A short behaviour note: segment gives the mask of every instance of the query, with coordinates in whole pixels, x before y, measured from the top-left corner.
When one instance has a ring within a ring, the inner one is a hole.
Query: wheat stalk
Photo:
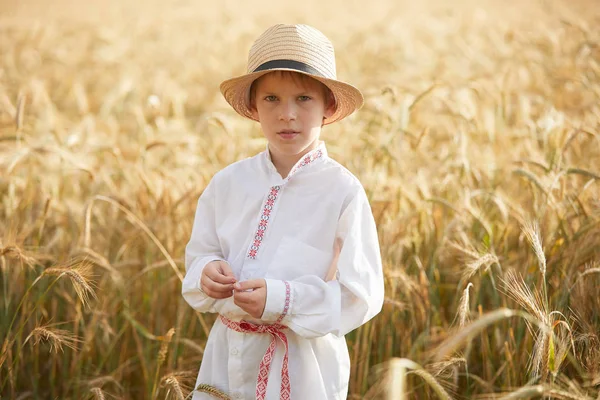
[[[506,274],[503,280],[506,294],[514,300],[522,307],[539,320],[544,322],[548,327],[550,322],[548,317],[549,313],[545,309],[540,293],[536,290],[532,291],[525,283],[523,278],[510,269]]]
[[[21,261],[30,267],[34,266],[37,262],[36,258],[32,256],[28,256],[25,252],[15,245],[12,246],[0,247],[0,257],[4,256],[17,259]]]
[[[418,364],[411,360],[402,358],[394,358],[388,362],[389,373],[388,374],[388,399],[393,400],[401,400],[406,399],[406,378],[407,374],[412,373],[417,375],[423,379],[433,390],[440,399],[447,400],[451,399],[450,395],[445,390],[439,382],[431,374]]]
[[[165,361],[168,350],[168,347],[175,332],[175,328],[170,328],[166,335],[162,338],[162,341],[159,352],[156,366],[154,382],[152,393],[156,394],[157,389],[159,372],[162,365]]]
[[[331,155],[359,177],[369,196],[377,224],[386,284],[383,311],[348,341],[352,349],[349,399],[382,397],[382,381],[372,380],[373,366],[400,355],[429,364],[432,350],[442,346],[443,360],[425,367],[443,385],[453,372],[463,398],[598,398],[600,356],[597,290],[600,204],[598,142],[600,83],[598,6],[592,1],[515,2],[509,7],[486,0],[453,2],[449,14],[430,2],[412,3],[424,20],[415,20],[392,0],[370,3],[332,1],[242,3],[232,9],[151,2],[140,8],[109,0],[100,7],[39,7],[36,1],[14,8],[0,22],[0,195],[0,392],[4,397],[113,398],[104,388],[119,381],[121,397],[151,398],[152,375],[140,371],[190,364],[195,379],[212,318],[197,314],[182,302],[176,279],[182,275],[180,258],[193,220],[195,200],[217,170],[266,148],[259,126],[223,108],[212,84],[244,69],[244,59],[233,60],[248,49],[251,35],[258,34],[265,9],[273,19],[304,14],[316,4],[323,12],[310,14],[313,24],[325,26],[336,47],[339,73],[364,91],[365,107],[322,133]],[[47,318],[69,323],[48,330],[86,331],[84,349],[76,354],[63,344],[61,353],[41,331],[25,340]],[[403,363],[396,369],[405,382],[401,394],[410,398],[436,397],[431,386]],[[50,268],[74,269],[72,263],[54,265],[75,255],[110,273],[86,279],[99,301],[95,301],[78,276]],[[181,375],[166,376],[157,397],[178,398],[192,388]],[[519,272],[498,290],[494,282],[499,261]],[[439,257],[457,236],[461,260]],[[515,307],[529,315],[525,332],[520,311],[505,317],[500,309],[515,300]],[[185,27],[202,25],[202,41],[180,29],[163,30],[163,26]],[[129,10],[136,12],[135,40],[121,33],[131,20]],[[468,308],[475,299],[477,308],[499,314],[478,318]],[[471,341],[464,351],[465,366],[482,373],[468,374],[455,350]],[[207,63],[186,63],[190,53],[208,54]],[[527,369],[537,365],[539,376],[531,382]],[[91,23],[73,24],[66,17],[72,14]],[[564,315],[579,315],[579,322],[572,325]],[[171,326],[176,330],[169,345],[165,339]],[[89,304],[82,313],[80,299],[87,295]],[[457,304],[454,322],[448,305]],[[76,299],[71,284],[83,289]],[[143,51],[151,39],[153,52]],[[154,362],[139,365],[140,357]],[[180,300],[165,303],[164,296]]]
[[[24,346],[31,338],[32,342],[32,345],[35,346],[42,341],[47,341],[50,345],[50,351],[56,353],[59,351],[63,352],[63,345],[76,351],[78,350],[77,345],[81,341],[68,330],[52,329],[48,326],[38,326],[32,330],[23,343]]]
[[[539,266],[544,280],[545,282],[546,276],[546,260],[545,255],[543,249],[541,237],[540,230],[538,223],[529,221],[524,224],[522,228],[530,244],[531,245],[538,260]]]
[[[75,263],[75,266],[59,267],[52,267],[45,269],[41,276],[41,277],[48,276],[58,276],[59,279],[66,276],[70,280],[77,295],[84,307],[89,308],[90,304],[90,299],[96,299],[97,297],[92,285],[91,278],[92,269],[90,263],[86,262]]]
[[[179,400],[184,400],[185,398],[184,394],[179,381],[176,376],[172,375],[170,375],[164,379],[165,386],[167,386],[170,390],[172,389],[174,391],[176,399]]]
[[[98,387],[94,387],[90,389],[90,391],[93,395],[95,399],[100,400],[105,400],[104,392],[103,392],[101,388]]]
[[[463,327],[468,320],[468,316],[470,311],[469,290],[473,285],[470,281],[463,292],[460,300],[458,309],[459,327]]]
[[[165,361],[168,349],[168,345],[172,342],[171,341],[172,338],[175,333],[175,329],[171,328],[164,337],[163,341],[161,345],[158,357],[158,364],[161,365]]]
[[[224,392],[218,389],[217,388],[207,384],[200,384],[196,386],[195,391],[201,392],[209,394],[218,399],[225,400],[231,400],[231,397]]]

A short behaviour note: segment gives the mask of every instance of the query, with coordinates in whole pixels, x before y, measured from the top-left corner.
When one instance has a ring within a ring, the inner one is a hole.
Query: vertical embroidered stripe
[[[262,207],[258,226],[255,232],[253,240],[247,252],[247,257],[251,259],[256,259],[264,239],[276,201],[281,192],[282,186],[272,186]],[[302,169],[316,160],[323,157],[324,151],[322,147],[319,147],[306,155],[299,161],[296,164],[283,182],[285,184],[297,173]]]
[[[281,186],[273,186],[271,189],[263,206],[259,222],[259,224],[254,236],[254,240],[249,249],[248,254],[248,258],[256,259],[259,248],[260,249],[265,233],[267,229],[270,217],[271,212],[281,190]]]
[[[277,320],[276,323],[280,323],[287,314],[289,310],[290,304],[291,292],[291,288],[289,282],[285,281],[283,281],[286,287],[286,294],[283,312],[282,313]]]

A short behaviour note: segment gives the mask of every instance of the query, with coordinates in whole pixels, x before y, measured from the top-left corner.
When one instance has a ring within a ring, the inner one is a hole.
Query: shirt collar
[[[293,166],[288,175],[283,181],[283,184],[290,180],[293,176],[310,165],[314,164],[316,160],[326,159],[328,155],[325,143],[324,141],[320,141],[317,147],[306,154]],[[264,158],[266,162],[269,169],[273,172],[277,172],[275,167],[271,159],[268,143],[267,142],[266,149],[264,152]]]

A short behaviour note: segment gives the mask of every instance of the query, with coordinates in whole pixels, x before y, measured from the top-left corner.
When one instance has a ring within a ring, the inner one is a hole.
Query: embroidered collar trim
[[[293,166],[288,175],[283,181],[283,184],[287,183],[293,176],[299,172],[305,167],[313,163],[316,159],[327,158],[328,155],[325,143],[326,142],[320,141],[318,147],[306,154]],[[267,143],[267,147],[264,153],[267,161],[270,167],[275,170],[270,154],[269,149]]]

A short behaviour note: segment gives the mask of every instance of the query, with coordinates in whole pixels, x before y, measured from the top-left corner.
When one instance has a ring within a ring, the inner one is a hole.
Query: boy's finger
[[[233,282],[231,283],[235,282],[235,276],[230,266],[227,262],[221,262],[219,263],[222,274],[230,278],[233,278]]]
[[[242,292],[234,291],[234,295],[233,293],[235,303],[247,304],[251,302],[251,300],[250,296],[251,292]]]
[[[233,289],[233,284],[228,282],[224,284],[216,281],[213,281],[208,275],[200,282],[203,284],[210,290],[219,292],[223,292],[232,291]],[[225,277],[221,276],[219,277],[222,279]]]
[[[226,292],[210,292],[210,291],[206,294],[210,295],[208,296],[215,299],[224,299],[232,296],[233,294],[233,292],[232,291]]]
[[[206,276],[211,280],[218,283],[223,284],[228,284],[226,285],[232,284],[235,282],[235,278],[221,274],[221,273],[213,269],[214,270],[207,270],[206,272]]]
[[[234,284],[234,289],[237,291],[253,290],[256,289],[261,288],[266,286],[266,283],[264,279],[251,279]]]

